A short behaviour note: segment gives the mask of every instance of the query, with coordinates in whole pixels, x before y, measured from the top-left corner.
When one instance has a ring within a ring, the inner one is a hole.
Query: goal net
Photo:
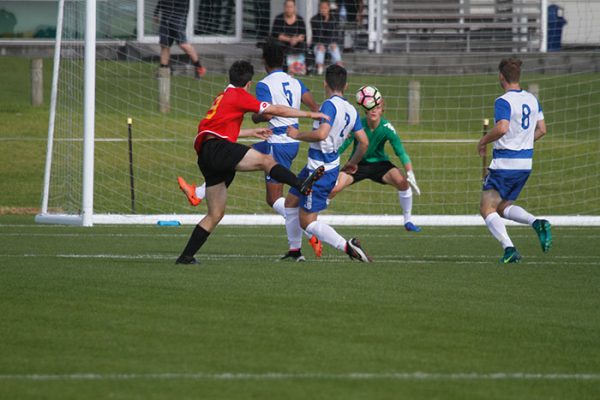
[[[483,132],[494,125],[494,100],[503,93],[498,84],[497,64],[503,57],[518,56],[523,60],[522,87],[537,94],[543,109],[549,134],[536,144],[533,172],[518,202],[536,215],[552,216],[554,224],[599,224],[600,118],[600,35],[595,22],[600,15],[600,8],[595,1],[561,1],[557,14],[544,0],[396,1],[369,0],[357,11],[355,2],[332,2],[331,13],[339,19],[337,40],[349,75],[347,97],[352,103],[357,89],[364,84],[378,87],[385,100],[384,117],[394,125],[410,157],[422,194],[413,196],[413,220],[419,224],[479,224],[478,209],[484,166],[476,145]],[[249,59],[255,67],[254,83],[265,76],[259,45],[265,38],[276,15],[284,11],[282,2],[191,0],[186,18],[186,34],[208,72],[198,80],[189,57],[175,43],[171,49],[169,74],[159,71],[160,53],[156,15],[157,0],[96,0],[95,36],[91,40],[96,58],[85,60],[87,1],[65,0],[59,15],[57,49],[44,196],[39,222],[76,223],[153,223],[164,219],[196,224],[207,206],[190,207],[177,185],[177,175],[197,184],[203,183],[192,144],[198,124],[228,81],[226,71],[234,60]],[[365,180],[338,194],[322,217],[336,224],[400,224],[402,213],[395,188]],[[238,173],[229,190],[226,223],[278,223],[282,221],[266,203],[263,173]],[[323,76],[317,74],[313,51],[307,51],[305,61],[309,75],[299,76],[320,104],[324,99]],[[313,40],[310,18],[319,12],[319,1],[297,1],[296,8],[308,27],[307,40]],[[86,104],[86,67],[94,67],[92,100]],[[291,169],[298,172],[306,162],[307,147],[304,143]],[[549,30],[561,29],[561,51],[552,51],[557,44]],[[390,147],[386,148],[394,164],[402,166]],[[301,121],[301,129],[310,130],[310,121]],[[243,126],[254,126],[248,116]],[[325,65],[331,61],[331,55],[326,55]]]

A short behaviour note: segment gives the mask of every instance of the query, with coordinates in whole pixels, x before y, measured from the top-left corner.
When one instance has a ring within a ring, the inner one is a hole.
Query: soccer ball
[[[370,110],[377,106],[381,104],[382,98],[380,91],[376,87],[372,86],[363,86],[356,92],[356,100],[358,105],[362,106],[365,110]]]

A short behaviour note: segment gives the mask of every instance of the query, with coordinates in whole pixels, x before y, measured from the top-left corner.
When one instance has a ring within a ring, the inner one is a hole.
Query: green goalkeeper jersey
[[[368,125],[365,117],[361,121],[364,129],[368,137],[369,143],[367,151],[363,157],[362,162],[374,163],[376,162],[389,161],[389,157],[385,152],[385,144],[388,140],[395,153],[404,165],[411,163],[411,161],[403,146],[401,140],[393,126],[390,122],[381,117],[380,124],[372,132]],[[342,154],[351,143],[354,143],[352,154],[355,152],[357,142],[354,138],[354,134],[352,133],[338,149],[338,153]]]

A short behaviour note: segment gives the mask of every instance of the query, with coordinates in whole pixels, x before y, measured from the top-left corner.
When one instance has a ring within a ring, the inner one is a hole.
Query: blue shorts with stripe
[[[264,154],[269,154],[274,158],[276,162],[288,169],[290,169],[293,161],[298,154],[299,146],[299,142],[291,143],[270,143],[266,141],[253,144],[252,148]],[[268,175],[266,175],[265,180],[269,183],[280,183],[273,179]]]
[[[289,193],[299,198],[300,200],[300,205],[306,212],[319,212],[327,208],[327,200],[329,195],[335,186],[339,173],[339,167],[325,172],[321,178],[313,184],[311,193],[307,196],[302,195],[296,188],[290,188]],[[305,166],[297,177],[303,180],[307,178],[312,171]]]
[[[489,172],[484,181],[482,190],[484,191],[492,189],[496,190],[500,195],[503,200],[508,200],[512,201],[516,200],[528,179],[531,172],[530,170],[500,170],[488,169]]]

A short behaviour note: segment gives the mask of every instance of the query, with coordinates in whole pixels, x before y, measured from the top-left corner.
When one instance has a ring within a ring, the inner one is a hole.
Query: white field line
[[[496,263],[496,257],[484,256],[450,255],[382,255],[374,257],[374,263],[380,264],[385,263],[396,263],[403,261],[415,264],[450,263],[455,264],[485,264]],[[0,258],[50,258],[83,259],[130,260],[173,261],[177,255],[141,254],[30,254],[0,254]],[[531,256],[526,258],[525,263],[529,265],[588,266],[600,266],[600,257],[590,256],[559,256],[547,257]],[[248,259],[270,261],[278,261],[282,254],[223,254],[201,253],[196,255],[200,261],[209,261],[238,260],[243,261]],[[333,255],[323,256],[319,261],[310,259],[306,262],[335,263],[346,263],[350,260],[339,252],[339,255]],[[281,264],[290,264],[285,262]]]
[[[538,381],[542,380],[551,381],[593,381],[600,380],[600,373],[540,373],[506,372],[483,373],[471,372],[446,373],[410,372],[383,372],[379,373],[361,372],[339,373],[305,372],[290,373],[282,372],[251,373],[237,372],[211,373],[170,373],[83,373],[61,374],[0,374],[0,380],[9,381],[95,381],[118,380],[124,381],[139,380],[194,380],[217,381],[244,381],[305,380],[336,380],[359,381],[385,380],[424,381],[465,381],[469,380],[480,381]]]
[[[60,225],[42,224],[0,224],[0,228],[24,228],[39,229],[58,230],[74,228],[80,228],[82,227]],[[339,226],[339,229],[349,229],[356,228],[362,231],[375,230],[388,230],[404,232],[403,226],[399,225],[395,226],[385,225],[378,226],[370,225],[347,225],[345,226]],[[108,224],[95,226],[104,229],[112,227],[123,230],[143,228],[148,228],[148,224],[117,224],[113,225]],[[600,229],[595,226],[578,226],[560,225],[560,232],[571,231],[592,230],[597,231],[600,235]],[[426,229],[450,229],[454,228],[459,230],[468,229],[475,229],[485,228],[484,223],[480,226],[434,226]],[[265,229],[271,227],[284,227],[283,223],[279,225],[244,225],[243,229]],[[159,227],[164,230],[181,228],[182,226],[174,227]],[[517,227],[523,229],[528,227],[524,225],[514,225],[509,228]],[[420,233],[416,235],[408,234],[409,236],[420,237],[425,236]],[[449,234],[445,237],[462,237],[459,235],[453,235]],[[467,235],[463,237],[479,237],[479,235]],[[85,230],[83,230],[81,234],[85,234]],[[439,237],[441,236],[435,235],[431,237]],[[242,226],[237,227],[242,228]]]
[[[110,237],[141,238],[164,237],[189,237],[189,230],[185,228],[181,232],[171,231],[172,233],[90,233],[83,231],[76,233],[62,233],[52,232],[36,233],[14,232],[0,232],[0,237]],[[358,235],[361,239],[368,238],[391,238],[400,240],[415,239],[441,239],[464,238],[481,238],[483,235],[459,234],[429,235],[420,233],[416,234],[404,232],[402,228],[398,233],[382,234],[377,234],[371,233]],[[255,238],[256,234],[233,234],[221,233],[217,237],[236,238]],[[279,233],[265,234],[261,233],[260,238],[276,238],[285,237],[285,233]],[[535,234],[532,231],[531,234],[510,234],[511,238],[528,238]],[[575,235],[567,235],[561,234],[559,238],[564,239],[576,238],[581,240],[581,236]],[[596,239],[600,238],[600,230],[598,235],[587,235],[584,239]],[[176,229],[176,227],[172,227],[169,229]],[[363,230],[362,226],[359,230]],[[343,230],[348,228],[340,228]]]

